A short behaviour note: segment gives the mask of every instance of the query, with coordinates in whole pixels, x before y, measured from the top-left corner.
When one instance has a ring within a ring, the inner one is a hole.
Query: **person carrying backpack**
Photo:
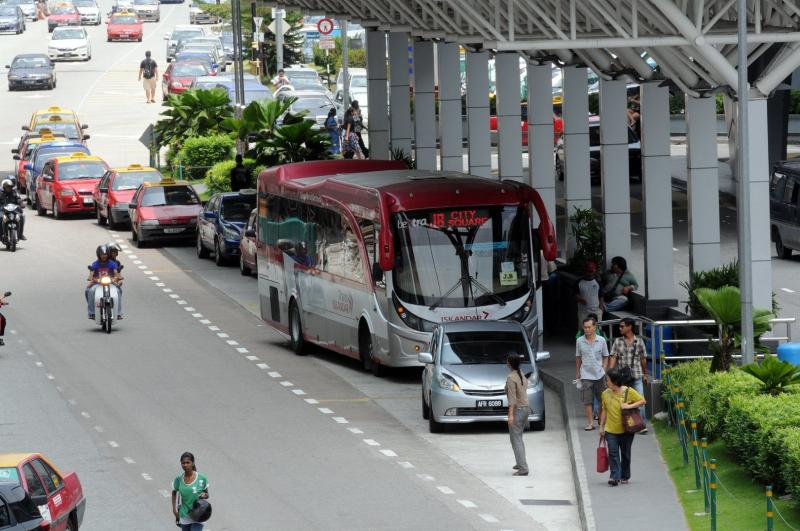
[[[151,51],[145,51],[145,58],[141,63],[138,78],[139,81],[143,81],[146,97],[146,103],[156,103],[154,98],[157,80],[158,69],[156,61],[151,58]]]

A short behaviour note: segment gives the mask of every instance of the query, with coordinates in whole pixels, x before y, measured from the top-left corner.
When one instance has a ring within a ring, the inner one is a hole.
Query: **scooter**
[[[19,218],[21,214],[19,205],[11,203],[4,206],[2,211],[3,221],[3,228],[2,241],[8,251],[15,252],[16,250],[18,239],[18,230]]]
[[[101,289],[95,288],[94,292],[95,314],[95,319],[104,331],[110,334],[112,329],[112,323],[117,317],[117,309],[119,302],[119,291],[117,286],[113,284],[113,279],[109,276],[103,276],[98,279],[97,283]]]

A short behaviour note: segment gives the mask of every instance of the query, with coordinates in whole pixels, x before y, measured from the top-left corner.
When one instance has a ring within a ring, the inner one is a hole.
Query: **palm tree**
[[[225,132],[222,126],[223,121],[233,116],[233,110],[227,91],[222,87],[212,89],[190,89],[180,94],[170,95],[163,105],[168,108],[160,114],[164,117],[155,124],[156,139],[159,146],[174,146],[176,153],[186,138],[216,134]]]
[[[741,300],[739,288],[731,286],[725,286],[719,289],[699,288],[693,291],[698,300],[718,326],[720,330],[719,342],[712,342],[710,346],[714,356],[711,367],[712,372],[728,371],[733,364],[732,357],[735,351],[741,347]],[[775,316],[770,310],[753,308],[753,328],[757,348],[761,348],[757,339],[763,334],[771,329],[770,320]]]

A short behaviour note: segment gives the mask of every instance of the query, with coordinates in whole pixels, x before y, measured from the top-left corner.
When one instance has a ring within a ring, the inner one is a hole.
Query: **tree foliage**
[[[170,95],[163,105],[166,109],[160,114],[163,118],[156,122],[154,129],[158,147],[169,146],[176,152],[180,150],[186,138],[210,135],[222,132],[222,121],[234,115],[226,89],[220,88],[208,89],[190,89],[180,94]]]
[[[742,367],[742,370],[758,379],[762,385],[762,392],[766,394],[777,395],[783,393],[787,387],[792,386],[800,385],[800,371],[797,366],[787,361],[779,360],[771,355],[766,357],[759,363],[753,363]]]

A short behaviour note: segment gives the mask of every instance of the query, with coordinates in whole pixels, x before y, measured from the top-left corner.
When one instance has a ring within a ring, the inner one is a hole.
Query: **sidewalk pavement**
[[[620,528],[676,531],[688,528],[674,485],[662,460],[656,437],[652,430],[646,435],[636,435],[632,450],[632,476],[630,484],[611,487],[607,485],[608,473],[598,474],[596,470],[596,450],[599,438],[598,430],[587,432],[582,429],[587,424],[577,388],[572,383],[575,376],[575,353],[574,340],[547,337],[545,343],[552,358],[540,366],[545,383],[561,395],[563,410],[568,418],[565,423],[570,453],[573,460],[573,473],[584,529],[602,531]]]

